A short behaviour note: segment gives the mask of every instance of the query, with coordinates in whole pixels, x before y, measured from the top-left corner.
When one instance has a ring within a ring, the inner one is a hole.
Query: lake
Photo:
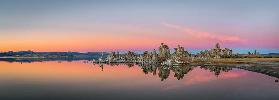
[[[175,67],[153,66],[154,65],[141,66],[133,64],[127,64],[101,65],[89,63],[86,61],[54,61],[32,62],[28,63],[0,61],[0,100],[21,100],[25,99],[30,100],[89,100],[108,99],[112,100],[117,99],[139,99],[146,100],[150,99],[173,100],[207,100],[211,99],[218,100],[279,100],[279,83],[275,82],[278,78],[260,73],[226,66],[192,66],[188,65]]]

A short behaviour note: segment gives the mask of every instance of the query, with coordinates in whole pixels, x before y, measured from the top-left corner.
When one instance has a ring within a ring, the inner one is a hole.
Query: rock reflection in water
[[[134,67],[136,65],[142,68],[143,73],[148,74],[150,73],[154,75],[154,76],[157,75],[161,78],[161,81],[163,81],[170,77],[170,73],[173,72],[174,74],[173,78],[174,77],[178,80],[183,79],[184,76],[191,71],[196,67],[198,67],[205,70],[208,70],[216,75],[217,78],[219,74],[220,75],[221,72],[227,72],[233,69],[231,68],[233,67],[223,66],[195,66],[187,64],[181,64],[173,66],[164,65],[153,63],[118,63],[111,63],[108,65],[113,66],[125,65],[129,67]],[[105,64],[99,64],[103,71],[103,67],[101,67]]]

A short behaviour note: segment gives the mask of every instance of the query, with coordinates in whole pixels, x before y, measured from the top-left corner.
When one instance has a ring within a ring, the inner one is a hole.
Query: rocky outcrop
[[[119,54],[119,52],[111,52],[111,53],[104,62],[105,61],[110,63],[113,62],[120,62],[124,63],[127,62],[146,63],[157,63],[163,65],[168,65],[185,64],[193,62],[193,60],[198,59],[207,60],[213,58],[228,58],[232,56],[232,50],[227,48],[221,48],[219,43],[216,44],[214,48],[207,50],[202,51],[198,54],[195,56],[191,56],[191,54],[183,47],[179,45],[175,48],[173,53],[171,53],[169,46],[163,43],[161,43],[158,50],[154,49],[153,51],[144,51],[143,54],[136,54],[135,52],[129,51],[127,53]]]
[[[231,49],[225,48],[221,48],[219,43],[217,43],[214,48],[210,49],[211,50],[207,50],[201,51],[198,55],[198,57],[205,58],[229,58],[233,56],[232,51]]]

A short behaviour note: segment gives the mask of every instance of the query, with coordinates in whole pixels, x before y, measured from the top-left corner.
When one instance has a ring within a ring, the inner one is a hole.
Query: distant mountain
[[[267,55],[279,55],[279,53],[270,53]]]

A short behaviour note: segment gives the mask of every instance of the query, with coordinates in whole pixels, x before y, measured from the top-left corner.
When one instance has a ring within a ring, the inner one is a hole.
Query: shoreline
[[[194,58],[191,63],[202,63],[206,64],[210,63],[227,64],[243,64],[247,63],[250,64],[248,63],[265,62],[278,63],[279,65],[279,58],[223,58],[211,59],[203,60],[198,58]],[[77,57],[56,57],[52,58],[44,57],[0,57],[0,59],[6,59],[23,60],[34,60],[38,59],[39,60],[43,59],[48,60],[63,59],[67,59],[84,60],[94,60],[92,59],[88,59],[88,57],[83,58]]]
[[[279,65],[279,58],[222,58],[218,59],[215,59],[209,60],[209,62],[214,63],[219,63],[223,64],[221,63],[228,64],[243,64],[248,63],[246,64],[253,63],[267,62],[272,63],[278,63]]]

